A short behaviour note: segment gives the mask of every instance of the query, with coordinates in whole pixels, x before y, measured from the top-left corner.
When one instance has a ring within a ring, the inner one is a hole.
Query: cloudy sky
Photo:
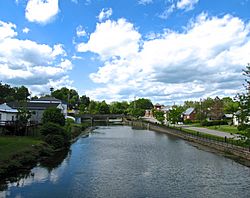
[[[77,89],[79,93],[88,95],[91,99],[111,101],[120,100],[132,100],[135,96],[149,98],[154,102],[165,104],[181,103],[186,100],[198,100],[202,98],[220,96],[233,96],[242,90],[244,81],[242,70],[250,61],[250,0],[119,0],[9,0],[0,2],[0,81],[16,86],[25,85],[31,90],[32,94],[44,94],[49,93],[49,87],[60,88],[64,86]]]

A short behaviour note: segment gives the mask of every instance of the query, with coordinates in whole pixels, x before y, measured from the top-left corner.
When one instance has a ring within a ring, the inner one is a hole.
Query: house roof
[[[192,108],[188,108],[183,114],[184,115],[190,115],[192,113],[194,113],[192,112],[196,109]]]
[[[5,103],[2,104],[0,104],[0,111],[3,112],[12,113],[16,113],[19,111],[15,109],[13,109]]]
[[[8,105],[15,109],[22,107],[25,107],[29,110],[44,110],[50,107],[57,107],[60,103],[61,102],[53,103],[46,103],[38,102],[32,103],[34,102],[28,102],[24,104],[21,104],[17,102],[10,102],[12,103],[8,103]]]
[[[57,103],[68,104],[66,102],[51,96],[47,96],[45,97],[41,97],[37,99],[32,100],[29,102],[34,103],[40,102],[43,103]]]

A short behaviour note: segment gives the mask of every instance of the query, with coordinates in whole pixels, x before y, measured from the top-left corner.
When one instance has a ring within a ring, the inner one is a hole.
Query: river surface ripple
[[[32,169],[30,174],[24,178],[20,178],[17,182],[9,182],[7,190],[0,192],[0,197],[14,197],[18,198],[27,197],[51,197],[55,198],[70,197],[129,197],[127,198],[139,197],[220,197],[234,198],[239,197],[250,198],[250,168],[242,165],[221,155],[198,149],[185,141],[168,135],[145,130],[134,130],[126,126],[116,126],[114,127],[100,127],[93,131],[88,138],[81,138],[72,145],[69,153],[67,153],[60,163],[54,166],[47,167],[44,165],[39,165]]]

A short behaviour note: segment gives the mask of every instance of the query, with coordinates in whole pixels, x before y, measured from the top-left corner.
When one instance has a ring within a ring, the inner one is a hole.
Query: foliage
[[[129,114],[137,118],[138,118],[144,115],[145,114],[145,110],[144,109],[136,108],[135,109],[133,108],[129,110]]]
[[[55,149],[62,148],[65,144],[64,137],[61,135],[51,134],[47,134],[49,135],[45,136],[44,141],[49,144],[53,146]]]
[[[65,87],[62,88],[57,90],[56,90],[52,92],[52,96],[56,98],[67,102],[69,106],[70,109],[75,108],[77,109],[80,104],[79,96],[77,91],[73,89],[69,89]]]
[[[213,103],[211,107],[210,115],[213,120],[218,120],[222,118],[223,116],[223,104],[222,100],[218,97],[216,97],[213,101]]]
[[[66,131],[63,127],[58,124],[50,122],[46,122],[48,123],[43,124],[40,130],[41,135],[45,136],[44,137],[45,142],[52,145],[55,149],[56,148],[62,147],[68,145],[70,140],[70,136],[69,132]],[[58,142],[57,140],[58,138]]]
[[[145,110],[150,109],[154,108],[153,107],[153,106],[152,102],[148,99],[142,98],[140,98],[130,103],[128,109],[129,114],[135,117],[137,117],[144,116],[145,114]]]
[[[108,104],[104,101],[106,100],[103,101],[99,103],[98,102],[97,108],[97,112],[100,114],[109,114],[110,112]]]
[[[163,124],[164,119],[165,121],[164,112],[158,110],[154,110],[153,112],[154,116],[159,122]]]
[[[249,82],[250,74],[250,65],[249,63],[244,71],[243,69],[243,75],[246,76],[245,82],[246,80],[247,85],[245,85],[246,89],[246,93],[238,94],[236,97],[237,102],[238,100],[239,108],[239,112],[237,115],[238,118],[241,126],[239,127],[242,128],[249,128],[250,126],[249,124],[248,126],[250,111],[250,93],[249,95],[250,87],[250,80]]]
[[[115,114],[127,114],[127,110],[129,106],[129,104],[125,101],[121,102],[112,102],[110,105],[110,113]]]
[[[20,122],[24,125],[26,125],[27,124],[29,119],[30,119],[32,114],[31,113],[24,105],[22,108],[21,106],[18,110],[17,117],[19,122]]]
[[[182,119],[181,117],[184,110],[185,109],[181,106],[173,106],[173,107],[169,112],[168,117],[169,121],[173,124],[175,124],[183,120]]]
[[[65,120],[64,116],[61,112],[61,110],[55,107],[51,107],[53,108],[49,108],[44,111],[42,119],[42,123],[44,124],[50,122],[56,123],[62,126],[66,125],[65,124]]]
[[[193,123],[192,120],[188,119],[187,119],[183,121],[185,125],[186,124],[192,124]]]
[[[17,87],[11,87],[11,86],[7,84],[2,84],[0,81],[0,103],[16,101],[22,101],[27,100],[30,95],[28,90],[25,86]]]
[[[130,110],[132,108],[136,108],[145,110],[148,109],[152,109],[153,107],[153,105],[150,99],[140,98],[136,100],[131,102],[129,106]]]
[[[233,100],[232,98],[228,97],[224,97],[223,99],[222,97],[223,106],[223,110],[225,114],[232,114],[236,112],[237,112],[237,111],[239,108],[239,104],[238,102]]]
[[[224,125],[228,125],[228,122],[225,120],[217,120],[209,121],[205,120],[200,124],[203,126],[211,126]]]

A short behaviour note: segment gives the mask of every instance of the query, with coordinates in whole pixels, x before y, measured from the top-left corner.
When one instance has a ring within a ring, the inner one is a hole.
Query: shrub
[[[65,119],[63,114],[62,114],[60,109],[53,107],[51,108],[49,108],[44,111],[42,119],[42,123],[44,124],[50,122],[56,123],[62,126],[66,125],[65,124]]]
[[[185,121],[184,119],[184,124],[192,124],[193,123],[192,120],[188,119],[186,119]]]
[[[204,120],[201,125],[204,126],[209,126],[224,125],[228,125],[228,122],[225,120],[216,120],[210,121]]]
[[[40,132],[43,136],[47,136],[49,134],[59,135],[63,135],[65,133],[63,127],[62,127],[59,125],[55,123],[49,122],[44,124],[43,124],[40,130]]]
[[[51,145],[55,148],[57,148],[69,145],[70,137],[70,133],[69,133],[61,126],[55,123],[47,122],[49,123],[46,123],[41,127],[40,132],[45,138],[45,142],[46,142]],[[57,139],[58,137],[58,141]]]
[[[248,129],[250,126],[246,124],[241,124],[236,128],[240,131],[242,131]]]
[[[62,135],[48,134],[45,138],[45,142],[46,142],[51,145],[56,149],[61,148],[65,145],[64,137]]]

